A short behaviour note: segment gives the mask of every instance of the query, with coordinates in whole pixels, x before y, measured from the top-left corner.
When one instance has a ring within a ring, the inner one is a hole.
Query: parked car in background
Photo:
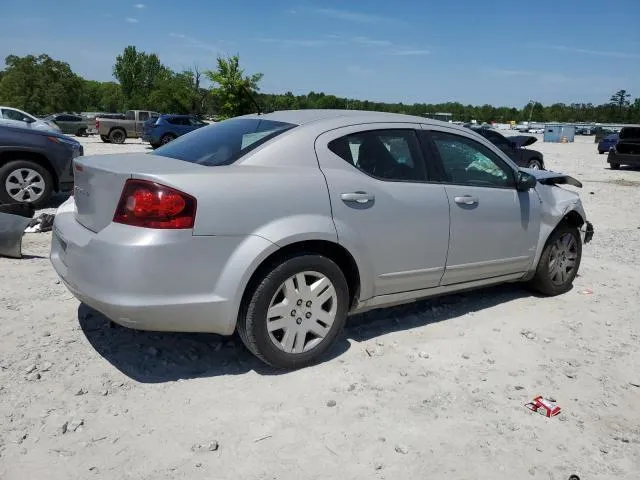
[[[619,139],[614,148],[609,150],[607,161],[610,165],[611,169],[619,169],[621,165],[640,167],[640,126],[634,126],[632,127],[623,127],[619,134]]]
[[[27,127],[34,129],[44,130],[54,132],[60,132],[60,128],[54,123],[43,119],[39,119],[28,113],[18,109],[11,107],[0,106],[0,124]]]
[[[57,114],[50,115],[44,118],[43,121],[55,123],[59,127],[62,133],[75,135],[81,137],[87,135],[89,127],[88,119],[80,115],[65,113]]]
[[[162,145],[166,144],[187,133],[207,125],[207,123],[192,115],[172,115],[167,114],[159,116],[157,119],[151,119],[144,123],[143,128],[142,140],[150,143],[153,148],[157,148]]]
[[[595,143],[599,143],[603,138],[611,134],[618,133],[620,131],[609,128],[606,128],[599,126],[592,128],[592,132],[594,135],[594,141]]]
[[[614,133],[608,135],[600,140],[597,147],[599,154],[603,154],[607,152],[616,145],[619,139],[619,134]]]
[[[20,126],[0,125],[0,203],[17,203],[21,202],[31,204],[35,207],[40,207],[47,203],[52,193],[73,190],[72,160],[83,154],[83,147],[74,139],[62,134]]]
[[[536,137],[525,135],[506,137],[494,130],[485,128],[472,128],[472,130],[479,134],[494,144],[514,162],[521,167],[536,169],[544,169],[544,165],[543,154],[538,151],[525,148],[524,147],[531,145],[537,141]]]
[[[124,119],[114,118],[96,117],[95,122],[95,127],[102,141],[118,144],[124,143],[127,138],[141,138],[143,131],[143,123],[152,118],[157,118],[160,114],[156,112],[141,110],[130,110],[124,113]]]
[[[298,368],[317,361],[339,335],[348,314],[503,282],[528,282],[546,296],[568,292],[580,266],[582,247],[594,235],[578,194],[558,185],[582,186],[577,180],[560,173],[520,169],[499,148],[469,129],[415,116],[347,110],[302,110],[237,117],[190,132],[149,154],[141,153],[86,157],[76,160],[75,187],[78,193],[58,210],[53,228],[50,260],[66,286],[78,299],[120,324],[142,330],[213,332],[229,336],[237,329],[245,346],[262,360],[277,367]]]

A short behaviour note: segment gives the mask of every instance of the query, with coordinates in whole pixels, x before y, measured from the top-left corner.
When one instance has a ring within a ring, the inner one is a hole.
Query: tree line
[[[412,104],[380,102],[343,98],[323,93],[311,92],[306,95],[259,93],[259,85],[263,74],[245,74],[238,56],[218,57],[214,69],[202,71],[197,67],[177,72],[163,64],[157,54],[140,51],[134,46],[129,46],[114,60],[113,75],[116,81],[103,82],[84,79],[73,71],[69,64],[52,58],[45,54],[20,57],[13,55],[6,56],[4,69],[0,71],[0,104],[15,107],[37,115],[61,112],[95,111],[106,112],[121,112],[128,109],[146,109],[167,113],[185,113],[226,118],[254,112],[259,109],[264,112],[287,109],[351,109],[384,111],[422,116],[440,112],[452,113],[454,120],[487,122],[534,121],[625,123],[640,123],[640,97],[631,102],[631,95],[625,90],[618,90],[608,101],[598,105],[590,103],[555,103],[549,106],[533,101],[520,108],[486,105],[464,105],[458,102],[449,102],[437,104],[417,103]],[[201,85],[206,78],[212,84],[208,89]]]

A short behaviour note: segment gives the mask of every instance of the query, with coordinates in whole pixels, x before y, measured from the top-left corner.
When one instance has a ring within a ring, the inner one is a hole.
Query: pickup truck
[[[143,110],[130,110],[124,113],[124,119],[96,117],[95,122],[95,128],[103,142],[110,143],[121,144],[125,142],[126,138],[141,138],[143,131],[143,123],[150,119],[159,117],[160,113]]]

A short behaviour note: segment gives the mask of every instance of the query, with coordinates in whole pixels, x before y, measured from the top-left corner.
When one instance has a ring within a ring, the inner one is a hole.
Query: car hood
[[[525,135],[520,135],[516,136],[512,136],[508,139],[518,148],[519,148],[531,145],[536,142],[537,142],[537,138],[535,136]]]
[[[582,188],[582,183],[576,179],[566,174],[545,170],[537,170],[525,168],[520,168],[520,170],[524,171],[534,176],[538,181],[538,183],[545,185],[570,185],[578,188]]]

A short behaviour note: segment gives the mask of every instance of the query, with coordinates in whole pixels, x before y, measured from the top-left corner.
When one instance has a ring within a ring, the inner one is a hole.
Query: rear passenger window
[[[363,172],[378,179],[393,181],[426,181],[427,177],[416,135],[413,130],[399,130],[377,130],[355,133],[333,140],[328,144],[328,148],[334,153]]]
[[[139,112],[138,120],[141,121],[145,121],[149,119],[149,113],[147,112]]]

